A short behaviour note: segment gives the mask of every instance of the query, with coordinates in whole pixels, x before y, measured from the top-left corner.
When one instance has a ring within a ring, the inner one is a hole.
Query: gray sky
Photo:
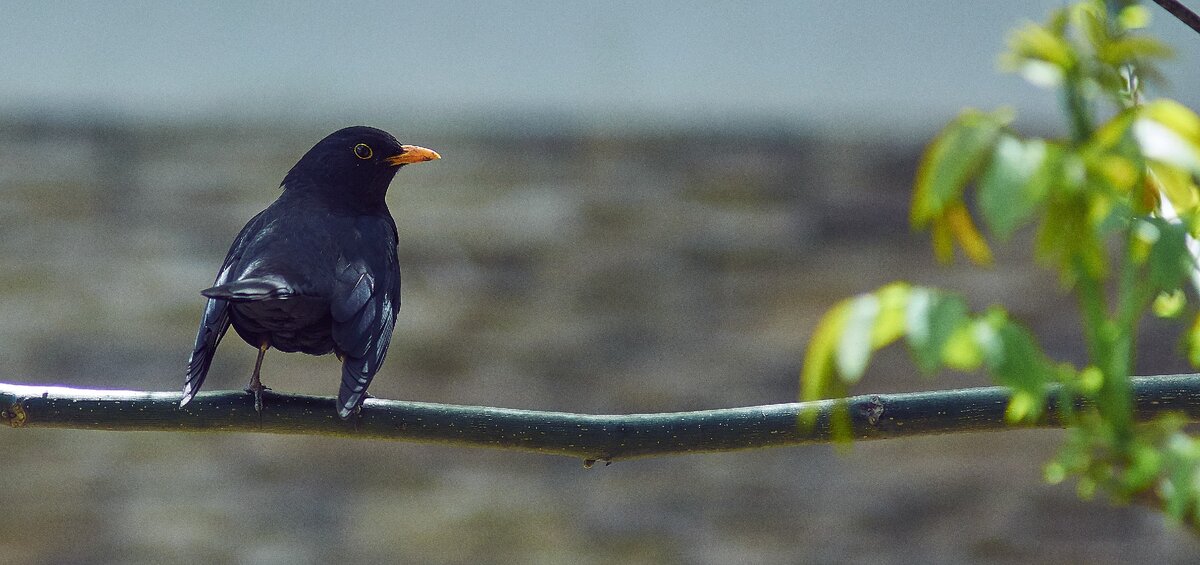
[[[659,2],[532,1],[518,2],[143,2],[83,3],[3,2],[0,17],[0,110],[19,113],[64,111],[192,120],[234,117],[412,121],[436,120],[451,126],[468,126],[488,120],[510,123],[528,115],[557,116],[585,122],[613,119],[705,122],[749,117],[819,127],[926,129],[968,104],[987,108],[1011,103],[1035,118],[1047,116],[1054,98],[994,69],[1007,30],[1021,20],[1042,19],[1059,1],[856,1],[702,2],[672,0]],[[1174,96],[1195,107],[1200,100],[1200,37],[1153,5],[1154,29],[1178,49],[1180,59],[1168,69]]]

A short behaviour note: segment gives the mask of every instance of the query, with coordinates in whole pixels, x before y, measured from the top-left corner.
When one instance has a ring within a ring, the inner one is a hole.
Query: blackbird
[[[254,394],[256,410],[261,413],[263,385],[259,374],[267,349],[321,355],[334,352],[343,363],[337,410],[343,420],[359,408],[370,384],[386,355],[400,303],[400,272],[397,259],[397,230],[384,198],[395,174],[402,165],[440,159],[439,153],[421,147],[400,144],[392,135],[375,128],[356,125],[331,133],[306,152],[284,177],[279,198],[247,223],[234,240],[212,287],[200,292],[208,298],[188,365],[180,408],[187,404],[201,388],[218,345],[230,324],[244,341],[259,350],[247,391]]]

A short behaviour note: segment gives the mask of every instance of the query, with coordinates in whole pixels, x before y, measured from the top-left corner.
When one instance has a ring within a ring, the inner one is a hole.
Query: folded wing
[[[331,307],[333,322],[332,336],[343,361],[342,378],[339,393],[339,415],[345,419],[361,404],[371,381],[385,358],[393,331],[396,311],[399,307],[400,279],[393,252],[384,255],[385,259],[376,266],[362,260],[351,260],[341,257],[336,265]]]

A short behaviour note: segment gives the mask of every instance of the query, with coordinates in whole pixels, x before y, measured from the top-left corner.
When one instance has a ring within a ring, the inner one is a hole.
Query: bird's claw
[[[254,410],[261,416],[263,409],[263,392],[271,390],[269,387],[259,385],[259,387],[249,386],[244,389],[247,392],[253,394],[254,400]]]

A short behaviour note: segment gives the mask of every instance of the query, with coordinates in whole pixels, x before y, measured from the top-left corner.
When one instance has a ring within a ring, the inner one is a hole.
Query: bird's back
[[[254,296],[239,300],[231,295],[231,322],[236,332],[248,343],[256,347],[264,343],[284,352],[300,352],[317,355],[327,354],[334,350],[330,307],[336,261],[346,248],[354,246],[356,217],[335,212],[302,198],[288,198],[286,194],[264,211],[255,232],[248,235],[241,250],[231,249],[230,254],[240,257],[231,266],[227,288],[243,288]]]

